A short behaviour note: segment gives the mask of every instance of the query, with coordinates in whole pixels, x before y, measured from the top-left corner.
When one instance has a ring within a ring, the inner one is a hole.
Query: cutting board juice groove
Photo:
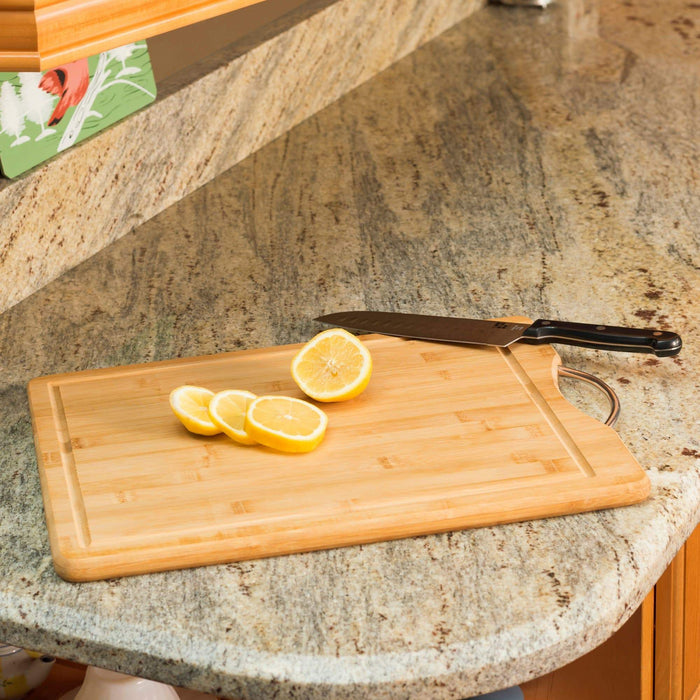
[[[521,384],[529,397],[545,419],[553,432],[566,448],[569,455],[580,470],[587,476],[594,476],[595,472],[572,438],[547,402],[532,381],[523,367],[508,348],[498,348],[499,352],[508,366]]]
[[[648,496],[649,480],[614,431],[570,405],[558,390],[556,375],[559,358],[550,346],[514,345],[509,349],[475,348],[369,335],[364,339],[374,358],[374,373],[368,389],[353,401],[323,405],[330,418],[326,440],[313,452],[301,455],[281,454],[260,446],[239,446],[224,436],[198,437],[185,431],[167,405],[170,389],[189,382],[217,390],[228,388],[300,396],[288,370],[297,345],[38,378],[30,382],[29,393],[47,523],[56,570],[68,580],[88,580],[211,564],[398,538],[631,504]]]
[[[61,445],[60,458],[62,464],[67,496],[74,525],[75,538],[79,547],[84,548],[90,544],[89,530],[85,508],[74,458],[73,446],[71,442],[59,386],[55,384],[49,384],[48,388],[50,401],[54,420],[56,434]]]

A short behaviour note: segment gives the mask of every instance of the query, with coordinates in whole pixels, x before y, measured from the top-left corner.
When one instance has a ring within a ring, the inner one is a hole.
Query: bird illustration
[[[59,123],[69,107],[77,105],[86,93],[90,77],[89,75],[88,62],[86,58],[82,58],[70,63],[59,66],[46,72],[39,83],[39,87],[50,94],[59,95],[59,100],[48,122],[48,126],[53,126]]]

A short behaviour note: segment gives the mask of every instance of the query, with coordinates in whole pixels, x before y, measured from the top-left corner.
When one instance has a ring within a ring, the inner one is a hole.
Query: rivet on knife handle
[[[677,355],[680,351],[682,346],[681,338],[676,333],[652,329],[642,329],[538,319],[523,334],[521,341],[535,343],[559,343],[606,350],[653,353],[660,357]]]

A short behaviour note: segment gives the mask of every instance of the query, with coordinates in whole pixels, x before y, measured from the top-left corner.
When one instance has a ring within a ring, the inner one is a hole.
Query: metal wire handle
[[[614,390],[604,381],[593,375],[583,371],[559,365],[558,370],[559,376],[570,378],[579,379],[595,386],[605,393],[610,403],[610,413],[605,421],[606,425],[613,427],[617,421],[619,417],[621,406],[619,399]]]

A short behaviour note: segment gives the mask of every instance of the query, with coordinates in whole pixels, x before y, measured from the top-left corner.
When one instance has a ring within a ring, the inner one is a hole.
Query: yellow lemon
[[[301,390],[309,397],[322,402],[344,401],[356,397],[367,387],[372,371],[372,359],[369,351],[358,338],[344,329],[334,328],[320,332],[303,346],[293,359],[291,367],[292,377]]]
[[[183,385],[173,390],[170,394],[170,405],[175,414],[189,431],[201,435],[215,435],[220,433],[221,429],[211,421],[208,411],[208,406],[215,393],[205,388],[189,385]]]
[[[245,422],[245,429],[248,435],[261,444],[284,452],[308,452],[317,447],[324,437],[328,420],[324,412],[312,404],[303,400],[291,397],[272,395],[258,397],[249,404]]]
[[[243,390],[226,390],[217,393],[212,398],[208,406],[208,411],[211,421],[217,426],[228,436],[237,442],[248,445],[257,443],[245,430],[245,419],[248,406],[257,397],[253,393]]]

